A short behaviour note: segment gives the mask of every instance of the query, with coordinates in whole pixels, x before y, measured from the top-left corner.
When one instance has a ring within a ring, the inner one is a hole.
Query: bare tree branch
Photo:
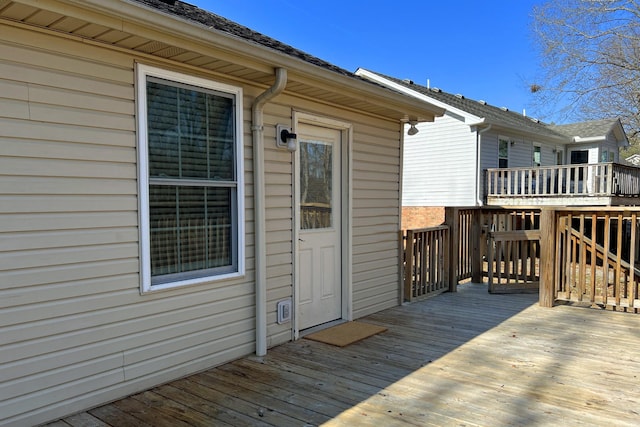
[[[543,116],[548,115],[570,119],[593,119],[619,116],[630,137],[637,138],[640,133],[640,0],[550,0],[534,9],[532,28],[538,46],[543,73],[530,86]]]

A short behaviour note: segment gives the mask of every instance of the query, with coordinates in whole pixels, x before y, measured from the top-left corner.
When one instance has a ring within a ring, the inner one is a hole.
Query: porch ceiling
[[[286,91],[299,96],[328,104],[344,106],[350,109],[396,120],[417,120],[432,121],[434,114],[442,113],[436,108],[430,109],[423,103],[399,100],[398,95],[385,88],[379,88],[354,76],[346,76],[245,40],[162,13],[152,13],[139,4],[125,1],[118,5],[118,16],[113,13],[115,2],[77,1],[0,0],[0,16],[7,24],[26,25],[35,28],[51,30],[58,33],[118,49],[134,52],[142,57],[159,59],[187,65],[204,71],[216,73],[250,84],[269,86],[274,82],[274,68],[283,67],[289,69],[289,80]]]

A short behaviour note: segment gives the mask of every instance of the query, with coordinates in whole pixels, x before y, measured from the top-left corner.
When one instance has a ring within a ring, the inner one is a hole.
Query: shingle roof
[[[190,4],[181,1],[143,0],[129,0],[131,1],[142,4],[175,17],[239,38],[247,42],[263,46],[340,74],[361,80],[358,76],[348,71],[300,50],[220,16]]]
[[[601,120],[597,120],[563,125],[550,125],[551,128],[572,138],[576,136],[583,138],[606,136],[611,132],[618,123],[618,119],[605,119]]]
[[[553,129],[548,125],[540,121],[510,110],[493,106],[483,101],[478,101],[467,98],[461,95],[456,95],[442,91],[441,89],[425,87],[408,80],[403,80],[378,73],[375,73],[382,77],[455,108],[466,112],[480,118],[484,118],[486,123],[490,123],[500,127],[512,129],[530,133],[554,139],[566,139],[566,135]]]

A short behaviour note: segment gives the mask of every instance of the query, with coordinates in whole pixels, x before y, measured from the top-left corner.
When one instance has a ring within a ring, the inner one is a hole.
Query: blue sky
[[[430,86],[478,100],[482,99],[493,105],[520,112],[525,108],[529,116],[538,117],[532,109],[528,84],[536,79],[538,60],[530,29],[533,6],[542,0],[460,0],[456,1],[406,0],[400,3],[376,0],[315,0],[185,0],[191,3],[288,44],[350,71],[362,67],[399,78],[407,78],[426,86],[428,78]]]

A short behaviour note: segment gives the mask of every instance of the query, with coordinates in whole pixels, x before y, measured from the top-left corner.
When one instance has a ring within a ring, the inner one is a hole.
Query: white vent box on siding
[[[292,309],[291,299],[286,299],[288,300],[283,300],[278,302],[277,307],[277,323],[282,324],[291,321]]]

